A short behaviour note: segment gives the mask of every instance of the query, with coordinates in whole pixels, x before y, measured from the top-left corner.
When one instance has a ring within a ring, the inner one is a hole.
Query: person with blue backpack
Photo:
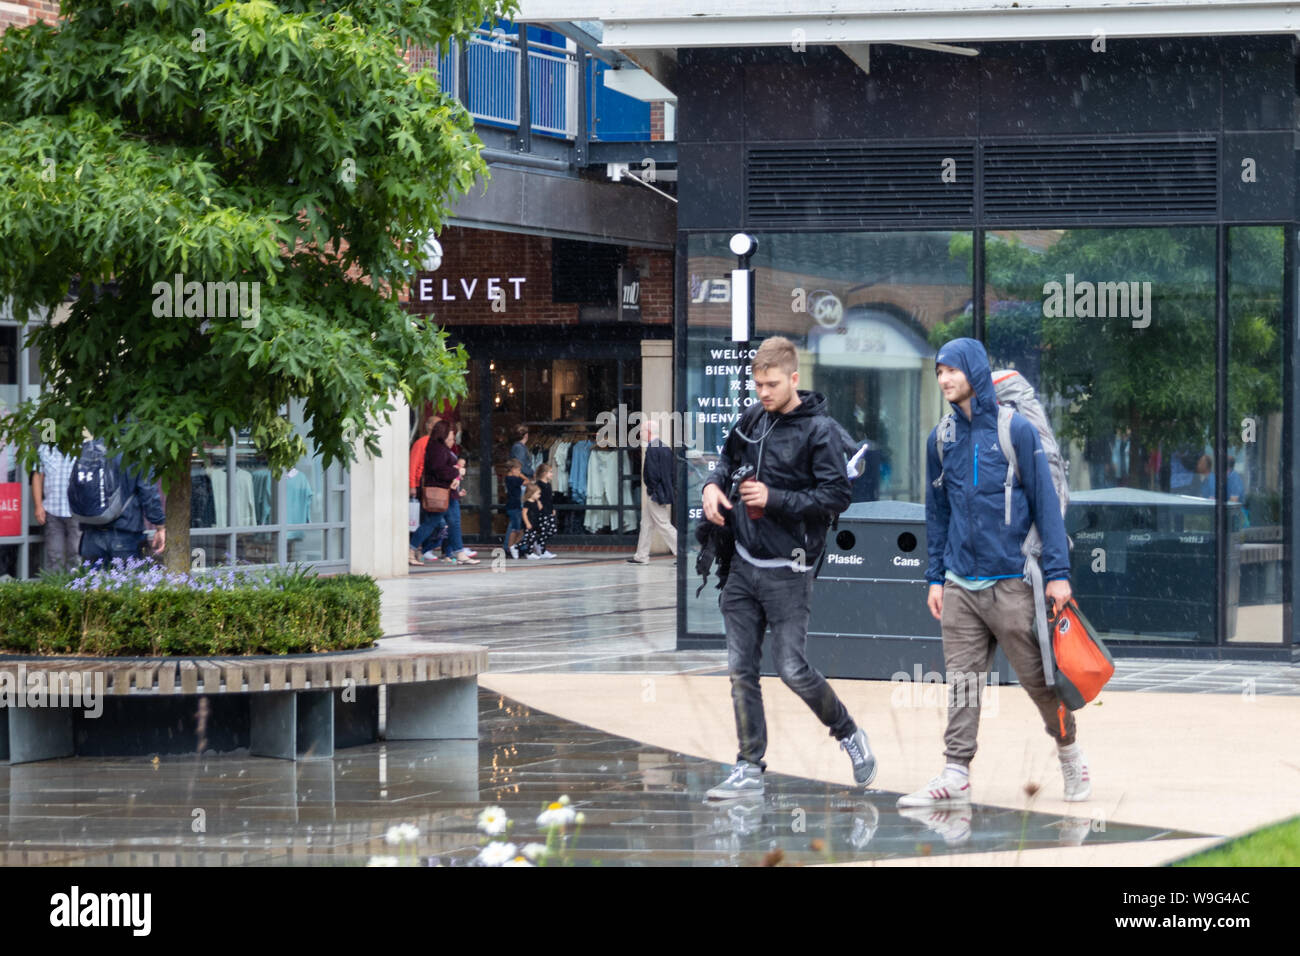
[[[1067,802],[1085,800],[1091,795],[1089,771],[1077,741],[1074,719],[1045,675],[1043,652],[1036,625],[1045,601],[1063,609],[1071,599],[1069,553],[1061,501],[1068,496],[1064,467],[1044,416],[1028,385],[1015,373],[1005,373],[1032,403],[1033,411],[1000,405],[985,346],[970,337],[944,343],[936,355],[936,376],[944,396],[954,409],[930,434],[927,446],[928,609],[940,621],[949,689],[944,770],[921,789],[898,799],[899,807],[947,807],[971,803],[970,764],[975,754],[980,712],[980,692],[968,689],[987,672],[996,645],[1000,646],[1043,719],[1046,731],[1057,742]],[[1058,495],[1053,470],[1055,464],[1062,490]]]
[[[101,559],[106,563],[117,558],[127,559],[141,556],[146,540],[144,524],[145,517],[157,527],[153,543],[153,554],[161,553],[165,546],[165,515],[158,489],[141,468],[123,468],[120,455],[109,458],[104,442],[92,438],[85,442],[74,464],[68,487],[69,508],[82,526],[79,554],[85,561],[93,562]]]

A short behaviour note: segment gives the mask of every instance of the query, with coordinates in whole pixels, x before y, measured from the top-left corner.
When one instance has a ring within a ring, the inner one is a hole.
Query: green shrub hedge
[[[297,577],[280,588],[243,587],[227,590],[158,589],[74,590],[62,579],[0,582],[0,652],[38,655],[132,656],[226,656],[320,652],[368,647],[383,634],[380,625],[380,589],[369,576],[342,575],[331,577]]]

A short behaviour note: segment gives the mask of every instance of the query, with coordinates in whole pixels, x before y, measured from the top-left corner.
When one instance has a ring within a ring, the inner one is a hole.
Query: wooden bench
[[[84,754],[102,756],[147,753],[189,753],[247,748],[251,754],[292,760],[332,757],[336,748],[377,741],[381,730],[380,687],[385,689],[384,739],[392,740],[477,739],[477,675],[487,667],[487,648],[476,645],[422,643],[388,651],[382,646],[360,651],[311,655],[210,658],[113,658],[0,656],[0,759],[13,764]],[[186,750],[191,728],[196,745]],[[203,745],[219,738],[224,744],[214,747]],[[167,740],[182,748],[166,750]]]

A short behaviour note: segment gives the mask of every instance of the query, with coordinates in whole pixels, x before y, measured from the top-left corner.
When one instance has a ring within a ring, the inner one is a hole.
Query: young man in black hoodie
[[[764,340],[752,361],[753,378],[761,404],[747,409],[727,439],[721,459],[703,489],[704,518],[719,525],[731,522],[737,548],[721,601],[728,643],[728,663],[739,744],[738,760],[730,776],[708,792],[709,799],[727,799],[762,794],[766,729],[759,679],[762,639],[770,624],[773,656],[782,681],[804,700],[852,758],[855,781],[867,786],[877,774],[866,735],[855,723],[823,676],[808,664],[805,655],[813,570],[822,551],[829,522],[849,505],[851,496],[839,426],[825,414],[825,397],[798,389],[797,353],[789,339],[774,337]],[[741,479],[736,505],[728,498],[734,476]]]

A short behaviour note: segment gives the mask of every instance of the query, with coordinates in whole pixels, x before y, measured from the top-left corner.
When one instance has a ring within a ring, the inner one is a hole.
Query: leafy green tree
[[[8,30],[0,40],[0,297],[12,297],[15,316],[57,307],[73,289],[70,316],[35,329],[30,340],[39,348],[44,390],[0,422],[0,437],[19,446],[26,462],[50,433],[65,452],[78,448],[85,428],[161,478],[168,493],[168,565],[189,565],[190,452],[206,442],[225,443],[232,428],[246,428],[276,477],[306,454],[306,445],[280,411],[293,398],[302,400],[312,440],[326,462],[355,460],[354,441],[378,453],[378,422],[390,416],[394,397],[448,399],[465,394],[465,353],[446,347],[445,334],[401,309],[395,293],[418,268],[422,239],[441,228],[450,203],[487,172],[469,113],[439,87],[434,73],[410,71],[403,51],[441,44],[513,9],[514,0],[279,0],[63,0],[61,23]],[[194,297],[186,283],[244,283]],[[183,276],[180,314],[169,287]]]
[[[1064,400],[1066,411],[1055,424],[1060,437],[1107,448],[1115,437],[1129,438],[1128,484],[1156,489],[1160,476],[1152,471],[1153,451],[1164,456],[1212,445],[1215,401],[1215,244],[1213,228],[1191,227],[1171,229],[1071,229],[1029,245],[1010,236],[991,234],[986,246],[986,344],[994,367],[1018,367],[1035,383],[1044,397]],[[1264,415],[1281,409],[1280,294],[1275,293],[1282,271],[1282,230],[1234,230],[1233,289],[1241,288],[1230,309],[1229,421],[1239,421],[1245,414]],[[1078,282],[1151,282],[1150,325],[1135,329],[1132,317],[1044,316],[1045,282],[1064,282],[1067,272]],[[929,338],[937,345],[958,333],[951,323],[934,328]]]

